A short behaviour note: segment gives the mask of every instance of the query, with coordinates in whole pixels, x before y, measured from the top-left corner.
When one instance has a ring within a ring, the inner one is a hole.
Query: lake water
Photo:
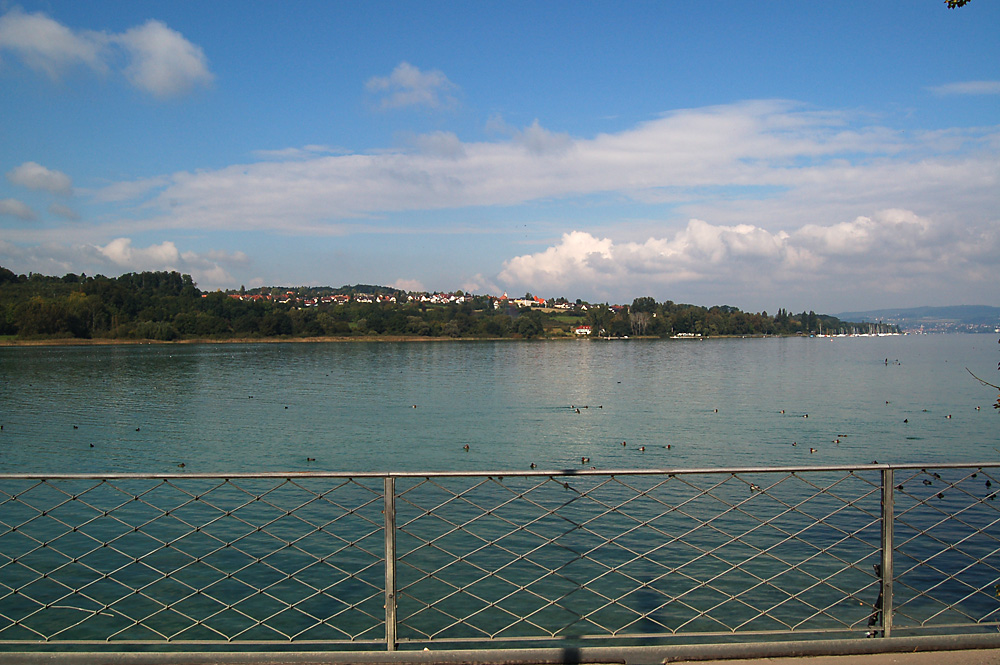
[[[580,468],[582,457],[599,469],[692,468],[923,462],[987,462],[1000,457],[999,416],[991,407],[996,392],[976,382],[966,368],[989,380],[996,380],[997,340],[994,335],[942,335],[869,338],[774,338],[766,339],[383,343],[300,343],[0,348],[0,473],[130,472],[387,471],[512,470]]]
[[[258,472],[487,471],[487,478],[396,478],[394,532],[399,636],[410,641],[589,635],[662,637],[793,630],[862,636],[880,587],[873,565],[881,560],[880,471],[785,473],[516,476],[500,472],[571,469],[621,470],[920,463],[895,475],[895,626],[955,625],[995,627],[995,467],[934,471],[938,462],[990,463],[1000,455],[994,390],[979,385],[966,369],[993,380],[998,353],[995,336],[939,336],[864,338],[387,343],[309,343],[0,348],[0,473],[236,474]],[[44,636],[85,645],[119,641],[307,640],[376,643],[385,636],[382,478],[300,478],[49,480],[6,478],[0,488],[0,643],[27,644]]]

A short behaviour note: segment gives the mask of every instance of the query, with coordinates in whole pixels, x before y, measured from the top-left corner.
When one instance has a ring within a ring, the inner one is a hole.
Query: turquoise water
[[[994,394],[967,373],[995,378],[996,337],[951,335],[877,338],[287,344],[0,348],[0,473],[207,473],[221,478],[4,479],[0,491],[0,643],[125,641],[309,640],[377,644],[384,636],[384,488],[382,478],[231,478],[253,472],[486,471],[475,479],[407,477],[395,479],[397,626],[401,640],[430,641],[592,636],[663,639],[787,630],[863,636],[880,585],[872,565],[881,561],[881,472],[711,473],[515,476],[502,471],[577,469],[714,469],[741,466],[826,466],[880,462],[927,465],[895,472],[895,627],[903,630],[950,624],[991,626],[996,613],[996,468],[934,469],[935,462],[989,463],[1000,457]]]
[[[965,367],[988,379],[996,379],[997,339],[989,334],[867,338],[780,338],[766,339],[393,343],[319,343],[0,348],[0,473],[114,472],[399,471],[513,470],[594,467],[599,469],[704,468],[756,465],[823,465],[880,462],[988,462],[1000,456],[997,415],[990,406],[996,394],[971,378]]]

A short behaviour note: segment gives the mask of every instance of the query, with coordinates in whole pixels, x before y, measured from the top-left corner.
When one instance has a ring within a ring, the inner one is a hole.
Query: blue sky
[[[190,272],[202,289],[371,283],[417,290],[456,290],[629,303],[637,296],[758,311],[814,309],[821,312],[927,305],[1000,303],[1000,2],[981,0],[951,11],[939,0],[895,2],[188,2],[0,2],[0,265],[18,272],[116,274],[147,269]]]

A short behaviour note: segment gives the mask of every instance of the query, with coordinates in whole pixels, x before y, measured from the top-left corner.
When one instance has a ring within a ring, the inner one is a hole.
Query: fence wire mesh
[[[592,640],[629,644],[739,636],[859,636],[883,629],[881,593],[890,591],[885,607],[894,632],[972,632],[1000,628],[1000,508],[995,500],[998,465],[915,467],[880,466],[833,468],[391,475],[265,474],[237,476],[0,476],[0,644],[109,644],[313,644],[395,648],[399,644],[534,642]],[[883,477],[892,478],[891,579],[881,579],[885,520]]]

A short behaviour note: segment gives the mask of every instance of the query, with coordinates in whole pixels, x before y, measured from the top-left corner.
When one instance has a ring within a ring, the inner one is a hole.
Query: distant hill
[[[932,332],[993,332],[1000,328],[1000,307],[981,305],[961,305],[957,306],[932,307],[928,306],[911,308],[887,309],[840,313],[835,316],[843,320],[893,323],[908,331],[921,330]]]

